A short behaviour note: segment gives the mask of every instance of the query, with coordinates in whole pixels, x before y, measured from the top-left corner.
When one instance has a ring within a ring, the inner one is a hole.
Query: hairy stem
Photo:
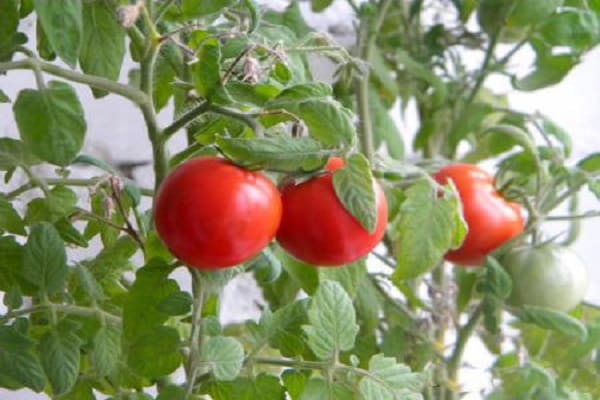
[[[203,338],[202,321],[202,311],[204,304],[206,294],[202,282],[202,278],[200,272],[196,270],[190,269],[192,277],[192,287],[194,298],[192,306],[192,316],[190,340],[190,347],[187,365],[186,378],[186,395],[188,400],[192,394],[199,371]]]
[[[460,328],[457,334],[457,340],[452,353],[447,364],[448,373],[448,377],[451,382],[458,384],[458,378],[461,360],[467,343],[474,331],[483,313],[483,303],[480,303],[473,312],[464,326]],[[457,393],[451,391],[451,399],[454,400],[458,399]]]
[[[18,310],[11,311],[0,318],[0,322],[4,322],[10,319],[17,318],[17,317],[34,313],[49,311],[57,313],[87,317],[97,317],[113,325],[117,326],[121,325],[121,318],[113,314],[107,312],[99,308],[94,308],[72,305],[46,303]]]
[[[78,187],[86,187],[93,186],[104,179],[106,178],[104,176],[85,179],[69,178],[41,178],[48,186],[60,185]],[[35,188],[39,187],[37,180],[26,183],[5,195],[10,199],[13,199],[26,192]],[[154,194],[153,190],[146,188],[140,188],[141,195],[152,197]]]
[[[145,94],[136,88],[126,85],[104,78],[81,73],[60,67],[56,65],[33,58],[29,58],[17,61],[0,62],[0,72],[6,72],[12,70],[34,70],[37,68],[46,73],[63,78],[67,80],[87,85],[91,87],[104,90],[124,97],[137,104],[142,104],[146,102],[147,98]]]
[[[369,85],[370,67],[365,69],[363,76],[356,84],[357,109],[359,117],[359,136],[361,144],[361,149],[369,161],[373,161],[374,149],[372,125],[369,103]],[[370,19],[363,19],[359,31],[358,41],[357,45],[358,49],[359,57],[368,64],[372,59],[372,51],[375,46],[376,38],[377,34],[381,27],[388,9],[393,2],[390,0],[381,0],[376,17],[371,25]]]

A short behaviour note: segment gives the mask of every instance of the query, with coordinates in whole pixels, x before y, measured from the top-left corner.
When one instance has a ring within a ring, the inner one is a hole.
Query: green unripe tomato
[[[585,266],[576,254],[567,248],[552,243],[536,247],[521,247],[510,252],[502,259],[502,263],[509,273],[513,282],[512,292],[508,302],[516,306],[527,305],[544,307],[560,311],[569,311],[579,304],[583,299],[588,287],[588,274]]]

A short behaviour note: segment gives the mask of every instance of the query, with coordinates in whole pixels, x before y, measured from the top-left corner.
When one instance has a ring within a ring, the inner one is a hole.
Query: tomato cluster
[[[348,264],[365,256],[379,243],[385,232],[388,214],[387,202],[381,186],[374,180],[377,215],[375,230],[368,232],[339,200],[333,185],[333,174],[344,166],[344,161],[333,157],[322,172],[305,182],[286,184],[280,192],[262,173],[245,170],[225,160],[213,156],[186,161],[169,175],[161,185],[156,198],[154,220],[159,235],[170,251],[185,264],[201,269],[219,269],[241,264],[253,258],[276,237],[281,247],[300,260],[316,266],[336,266]],[[441,184],[452,182],[460,197],[468,232],[461,247],[446,254],[445,259],[460,265],[480,265],[484,257],[509,240],[523,232],[524,222],[520,206],[505,200],[495,191],[493,177],[474,165],[455,164],[441,169],[434,177]],[[554,244],[539,247],[528,247],[510,252],[502,261],[513,280],[512,302],[519,305],[528,304],[568,311],[581,301],[587,282],[585,269],[574,255]]]
[[[302,261],[321,266],[336,266],[351,263],[364,256],[374,248],[383,236],[387,222],[387,204],[382,188],[375,182],[377,213],[377,223],[375,231],[369,234],[344,207],[337,197],[332,184],[332,173],[345,165],[342,159],[332,158],[323,174],[298,185],[290,184],[280,192],[263,174],[242,169],[224,160],[214,157],[205,157],[185,162],[165,179],[157,194],[154,216],[157,232],[167,247],[179,260],[190,266],[202,269],[215,269],[233,266],[244,262],[256,256],[276,235],[281,246]]]

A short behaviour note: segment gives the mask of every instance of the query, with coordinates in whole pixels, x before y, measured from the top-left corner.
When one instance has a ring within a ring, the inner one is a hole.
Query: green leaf
[[[278,247],[277,256],[281,261],[284,269],[298,285],[301,288],[309,295],[313,295],[319,284],[319,277],[316,268],[293,257]]]
[[[93,260],[86,261],[85,264],[95,277],[101,284],[112,279],[117,280],[124,271],[130,268],[129,260],[138,249],[135,241],[130,236],[122,236],[112,245],[104,247]]]
[[[86,129],[86,124],[82,107],[73,88],[66,83],[55,81],[50,81],[47,88],[41,90],[25,89],[20,92],[14,104],[13,108],[20,135],[23,141],[33,153],[42,159],[56,165],[63,166],[69,165],[75,158],[83,145]]]
[[[320,99],[332,97],[332,89],[330,85],[324,83],[312,82],[310,83],[304,83],[291,86],[281,91],[276,98],[276,101],[301,101],[309,99]]]
[[[353,390],[349,387],[341,383],[337,383],[329,382],[321,378],[312,378],[306,383],[304,391],[299,398],[301,400],[329,400],[352,399],[354,398]]]
[[[341,145],[349,146],[353,144],[355,139],[355,129],[352,120],[352,113],[338,103],[330,99],[310,99],[302,101],[292,101],[286,100],[280,101],[279,96],[272,101],[267,103],[265,107],[270,110],[285,110],[301,119],[308,129],[310,136],[329,147],[333,147]]]
[[[13,326],[0,326],[0,376],[7,378],[15,383],[17,387],[27,387],[36,392],[41,392],[44,388],[46,384],[46,378],[41,363],[33,351],[33,341],[19,332]]]
[[[281,400],[285,398],[285,394],[277,376],[269,375],[262,373],[252,379],[240,377],[232,381],[224,381],[212,382],[203,387],[203,392],[209,394],[211,399],[216,400],[253,400],[257,399],[266,400]]]
[[[397,263],[397,268],[391,278],[396,284],[403,280],[414,278],[427,272],[440,262],[444,254],[449,250],[459,247],[466,234],[466,225],[461,216],[460,202],[455,194],[448,189],[444,189],[444,196],[439,196],[435,186],[427,180],[421,180],[405,191],[406,198],[401,205],[400,211],[391,224],[391,231],[395,244]]]
[[[203,41],[197,52],[198,61],[192,65],[193,73],[193,78],[196,90],[201,97],[209,99],[221,85],[220,69],[221,55],[221,51],[219,41],[214,38],[210,38]]]
[[[65,282],[68,272],[68,268],[66,262],[66,253],[63,242],[55,228],[51,224],[45,223],[41,223],[32,227],[30,234],[24,248],[23,261],[23,274],[26,279],[39,288],[40,291],[50,294],[58,292],[64,288]]]
[[[101,1],[83,2],[83,30],[82,43],[79,60],[83,72],[113,80],[118,80],[125,53],[125,30],[119,25],[115,12],[106,2]],[[95,97],[101,97],[109,93],[98,89],[92,89]]]
[[[330,6],[333,2],[333,0],[311,0],[311,8],[313,12],[320,12],[324,10]]]
[[[577,163],[577,167],[582,170],[595,175],[600,173],[600,153],[594,153],[589,155],[581,160]]]
[[[4,230],[5,231],[21,235],[25,235],[24,223],[20,216],[13,207],[12,205],[4,196],[0,195],[0,231]]]
[[[42,363],[51,385],[54,394],[59,395],[70,391],[75,384],[79,375],[80,363],[80,347],[82,343],[76,332],[76,327],[71,323],[64,322],[56,326],[44,335],[40,341],[39,348]]]
[[[57,220],[54,225],[62,239],[67,243],[73,244],[77,246],[85,248],[88,247],[88,243],[84,236],[81,234],[67,218],[64,217]]]
[[[376,354],[370,359],[369,364],[368,375],[364,376],[359,383],[359,387],[361,398],[366,399],[380,400],[413,399],[421,399],[420,392],[424,385],[424,377],[420,374],[411,372],[410,368],[402,364],[398,364],[395,358],[390,357],[386,357],[382,354]]]
[[[301,394],[304,390],[307,379],[307,376],[302,372],[290,369],[287,369],[282,373],[281,377],[284,385],[288,394],[292,400],[298,400]]]
[[[184,315],[190,312],[192,304],[192,298],[190,294],[182,291],[177,292],[173,293],[165,298],[160,302],[156,306],[159,311],[163,313],[171,316]]]
[[[58,400],[96,400],[92,387],[89,381],[85,379],[79,379],[73,388],[69,392],[55,398]]]
[[[242,346],[236,339],[229,337],[218,336],[209,339],[203,346],[202,353],[201,362],[209,367],[216,380],[229,381],[235,379],[238,375],[242,367],[244,360],[244,350]]]
[[[485,272],[483,280],[480,285],[481,292],[489,293],[494,295],[501,299],[506,299],[510,296],[512,289],[512,279],[506,270],[499,264],[497,260],[490,256],[487,256],[485,263]]]
[[[523,308],[517,311],[517,316],[522,322],[534,324],[543,328],[556,331],[568,336],[571,336],[583,341],[587,338],[587,329],[583,323],[565,313],[541,307],[533,306],[523,306]]]
[[[567,46],[579,51],[583,51],[595,45],[600,39],[600,25],[597,14],[586,10],[574,10],[572,9],[551,15],[548,19],[544,20],[542,25],[539,29],[539,33],[547,44],[553,46]]]
[[[74,69],[76,65],[81,44],[83,30],[82,23],[82,0],[35,0],[35,10],[43,28],[47,35],[49,43],[58,56]]]
[[[176,386],[168,386],[162,389],[161,389],[159,394],[156,400],[186,400],[186,393],[184,388]]]
[[[279,137],[274,137],[250,139],[217,137],[217,144],[223,153],[237,164],[250,169],[266,169],[281,172],[295,172],[299,170],[306,172],[314,171],[323,167],[328,159],[332,155],[332,151],[323,149],[319,143],[313,139],[308,137],[294,139]]]
[[[201,18],[209,15],[214,14],[221,12],[224,8],[230,6],[235,2],[232,0],[182,0],[182,12],[185,17],[189,19]]]
[[[11,99],[6,95],[4,91],[0,90],[0,103],[10,103],[11,101]]]
[[[361,260],[347,265],[342,268],[320,268],[318,271],[320,280],[322,281],[326,280],[335,281],[339,283],[353,300],[356,296],[360,285],[363,279],[365,279],[367,275],[367,270],[365,260]]]
[[[350,298],[339,283],[331,281],[323,281],[319,286],[311,302],[308,313],[309,325],[305,325],[303,329],[307,335],[307,343],[319,359],[326,360],[336,356],[341,351],[350,350],[354,345],[359,328],[356,322],[355,311]]]
[[[17,242],[13,236],[0,236],[0,260],[3,260],[0,263],[0,290],[5,292],[18,285],[21,277],[23,264],[23,247]]]
[[[121,330],[115,327],[109,326],[101,326],[96,333],[93,340],[93,350],[91,356],[98,376],[102,377],[110,375],[117,370],[118,365],[121,358]]]
[[[484,297],[482,305],[483,315],[483,320],[484,326],[489,333],[496,334],[500,332],[500,326],[502,319],[502,312],[503,302],[495,296],[489,295]]]
[[[54,223],[71,213],[77,202],[77,195],[70,189],[62,185],[58,185],[49,191],[47,198],[36,198],[28,203],[25,218],[25,222],[30,225],[40,222],[50,222]]]
[[[39,163],[39,160],[29,152],[25,145],[21,141],[14,139],[5,137],[0,139],[0,170],[5,171],[9,171],[19,166],[23,165],[27,166]]]
[[[160,260],[153,259],[147,265],[137,271],[136,275],[136,279],[125,299],[123,307],[123,324],[124,338],[126,343],[134,343],[137,337],[149,336],[169,318],[168,314],[162,312],[156,307],[173,293],[180,292],[177,284],[174,280],[167,278],[172,269],[166,264]]]
[[[0,3],[0,20],[2,20],[2,24],[0,24],[0,61],[6,61],[11,60],[14,49],[14,39],[17,32],[19,21],[19,0],[6,0],[1,2]]]
[[[303,354],[304,350],[303,334],[301,326],[308,322],[307,315],[308,302],[305,300],[298,300],[282,307],[272,314],[268,310],[263,313],[256,329],[255,338],[259,345],[268,342],[271,347],[280,350],[281,354],[287,357],[293,357]]]
[[[254,271],[255,280],[260,283],[270,283],[276,281],[282,273],[282,263],[275,255],[271,248],[266,247],[256,259],[252,263],[250,269]]]
[[[153,96],[157,112],[165,107],[174,92],[173,82],[175,81],[177,75],[182,71],[183,61],[181,53],[173,43],[164,43],[161,47],[155,63],[154,74],[154,81]]]
[[[38,53],[42,59],[49,61],[54,61],[56,58],[56,54],[52,48],[49,42],[48,37],[42,26],[41,22],[38,20],[36,24],[36,31],[37,49]]]
[[[513,78],[512,83],[514,88],[523,91],[533,91],[559,83],[578,62],[578,58],[571,55],[564,54],[560,55],[538,55],[536,62],[535,69],[530,73],[524,77],[520,78]]]
[[[167,375],[173,372],[181,365],[182,359],[180,351],[180,339],[179,332],[174,327],[160,326],[156,326],[151,330],[141,336],[127,349],[127,361],[129,366],[136,372],[144,377],[155,378]]]
[[[368,160],[361,154],[353,154],[348,158],[344,168],[337,170],[333,173],[333,186],[338,198],[345,208],[361,225],[367,232],[373,233],[377,225],[377,209],[374,182],[371,172]]]

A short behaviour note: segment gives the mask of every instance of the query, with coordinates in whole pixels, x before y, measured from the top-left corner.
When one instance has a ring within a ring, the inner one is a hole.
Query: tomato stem
[[[200,272],[194,269],[190,268],[190,272],[192,277],[192,290],[194,298],[192,306],[192,317],[190,339],[190,348],[187,365],[186,376],[186,399],[191,398],[195,384],[199,371],[203,338],[202,317],[202,308],[203,310],[206,294],[202,282],[202,277]]]

